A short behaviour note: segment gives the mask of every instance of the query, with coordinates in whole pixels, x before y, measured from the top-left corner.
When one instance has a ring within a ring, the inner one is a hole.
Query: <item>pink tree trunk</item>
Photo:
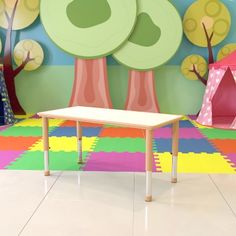
[[[112,108],[112,104],[109,92],[107,77],[107,73],[106,58],[92,59],[88,59],[90,60],[76,58],[75,63],[75,76],[72,94],[70,101],[69,106],[84,106],[95,107],[108,108]]]
[[[154,72],[155,71],[141,71],[131,70],[129,73],[129,79],[128,96],[126,102],[126,107],[124,107],[128,110],[140,111],[153,112],[159,112],[159,108],[155,89]]]

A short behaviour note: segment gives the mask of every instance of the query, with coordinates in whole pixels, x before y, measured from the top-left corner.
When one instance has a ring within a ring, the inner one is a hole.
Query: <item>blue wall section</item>
[[[74,62],[74,58],[57,47],[50,39],[47,35],[41,23],[39,17],[34,24],[30,27],[19,32],[15,34],[17,39],[34,39],[38,41],[42,45],[45,52],[46,57],[43,65],[72,65]],[[174,57],[167,63],[170,65],[180,65],[182,61],[187,55],[193,54],[199,54],[205,57],[207,56],[207,49],[198,47],[193,45],[183,36],[183,41],[178,51]],[[226,44],[236,42],[236,0],[223,0],[222,2],[226,4],[231,13],[232,19],[232,25],[230,33],[226,39],[220,44],[215,47],[214,48],[215,55],[216,57],[218,50]],[[182,18],[187,8],[195,1],[193,0],[171,0],[172,4],[176,7]],[[109,65],[116,65],[116,62],[110,55],[107,59]]]

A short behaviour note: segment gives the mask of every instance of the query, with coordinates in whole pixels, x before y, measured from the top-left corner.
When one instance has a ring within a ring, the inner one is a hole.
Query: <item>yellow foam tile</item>
[[[49,141],[50,151],[63,151],[68,152],[73,151],[77,151],[77,138],[75,137],[49,137]],[[82,142],[82,150],[86,152],[89,152],[93,150],[97,140],[99,139],[96,137],[83,137]],[[41,140],[28,149],[34,151],[43,151],[43,143],[42,138]]]
[[[30,127],[41,127],[42,125],[42,119],[28,119],[21,121],[15,124],[14,126],[18,127],[20,126],[27,127],[25,126]],[[55,126],[60,126],[63,122],[63,120],[59,119],[49,119],[49,125],[50,127]]]
[[[189,116],[183,116],[182,120],[191,120],[187,117]]]
[[[200,129],[213,129],[213,128],[208,126],[204,126],[195,121],[191,120],[191,123],[196,127]]]
[[[178,172],[181,173],[234,173],[235,175],[235,167],[232,167],[225,157],[218,153],[208,154],[210,153],[179,153],[178,158]],[[169,153],[158,153],[158,157],[154,155],[154,158],[159,160],[160,164],[157,165],[161,167],[163,173],[164,172],[171,172],[172,158],[171,154]]]
[[[35,114],[26,114],[24,115],[16,115],[14,116],[18,119],[26,119],[31,117]]]

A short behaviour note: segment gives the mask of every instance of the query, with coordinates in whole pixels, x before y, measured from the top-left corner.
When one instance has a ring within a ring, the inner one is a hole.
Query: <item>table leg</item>
[[[146,130],[146,194],[145,201],[147,202],[151,202],[152,200],[152,160],[153,156],[152,149],[152,145],[153,131],[151,130]]]
[[[44,117],[42,119],[43,136],[43,140],[44,154],[44,175],[46,176],[50,176],[49,163],[49,146],[48,129],[48,118]]]
[[[174,123],[173,122],[172,131],[172,165],[171,182],[173,183],[177,183],[177,167],[178,151],[179,135],[179,121],[178,121]]]
[[[76,124],[77,133],[77,137],[78,153],[78,164],[83,164],[82,153],[82,126],[81,126],[79,121],[77,121]]]

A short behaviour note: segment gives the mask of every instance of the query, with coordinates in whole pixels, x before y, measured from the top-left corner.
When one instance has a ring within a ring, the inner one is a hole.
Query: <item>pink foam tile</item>
[[[228,159],[235,165],[236,168],[236,153],[234,154],[227,154]]]
[[[7,166],[12,162],[16,160],[16,158],[17,158],[25,151],[0,151],[0,169],[3,169]]]
[[[182,139],[204,139],[204,137],[197,128],[180,128],[179,131],[179,137]],[[154,131],[154,138],[159,138],[170,139],[172,136],[172,129],[170,128],[159,128]]]
[[[145,154],[143,153],[131,153],[125,152],[121,153],[111,152],[110,153],[104,152],[99,152],[95,153],[92,153],[83,169],[85,171],[99,171],[130,172],[144,172],[145,170]],[[155,163],[153,158],[153,171],[156,171]]]

